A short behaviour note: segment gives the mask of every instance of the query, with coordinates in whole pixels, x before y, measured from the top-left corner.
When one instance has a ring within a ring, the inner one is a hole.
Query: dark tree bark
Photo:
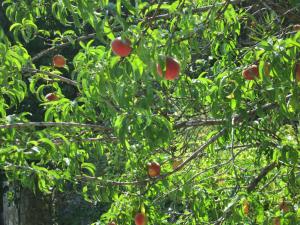
[[[3,194],[3,217],[4,225],[52,225],[51,214],[51,205],[48,197],[37,191],[36,195],[28,189],[22,188],[18,185],[10,185],[6,184],[7,191]],[[12,195],[9,193],[13,193],[13,198],[9,197]]]

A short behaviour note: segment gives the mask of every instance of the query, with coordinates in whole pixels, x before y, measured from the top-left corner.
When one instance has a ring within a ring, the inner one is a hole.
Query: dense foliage
[[[34,190],[38,189],[47,194],[72,188],[82,194],[87,201],[105,203],[108,210],[100,213],[95,224],[107,224],[111,221],[121,224],[133,224],[135,214],[141,212],[147,216],[149,224],[298,224],[300,215],[300,166],[299,162],[300,136],[300,65],[297,71],[297,64],[300,59],[300,32],[297,24],[300,20],[300,5],[297,0],[260,1],[182,0],[168,1],[48,0],[3,0],[1,8],[0,48],[0,167],[9,181],[17,182]],[[164,56],[174,57],[180,64],[180,74],[177,80],[169,80],[157,74],[157,63],[165,70]],[[119,57],[111,51],[111,42],[118,37],[131,42],[132,50],[128,57]],[[161,165],[160,176],[149,177],[146,163],[155,161]],[[66,65],[61,68],[53,67],[52,57],[58,53],[66,58]],[[246,79],[247,68],[257,65],[258,77]],[[56,96],[49,98],[49,92]]]

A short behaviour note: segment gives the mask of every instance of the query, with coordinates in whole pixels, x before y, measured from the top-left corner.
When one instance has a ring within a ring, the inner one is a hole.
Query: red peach
[[[299,61],[296,65],[295,70],[296,81],[299,82],[300,82],[300,63]]]
[[[258,77],[259,77],[259,73],[257,65],[252,65],[248,67],[242,71],[242,73],[243,77],[247,80],[253,80]]]
[[[59,99],[57,95],[54,93],[49,93],[44,97],[49,101],[55,101]]]
[[[63,68],[66,64],[66,59],[61,55],[55,55],[52,60],[53,66],[59,68]]]
[[[179,76],[180,70],[180,66],[179,62],[175,59],[170,57],[167,57],[165,62],[165,66],[166,70],[164,72],[166,73],[163,73],[162,69],[160,64],[157,64],[157,73],[161,76],[165,75],[165,79],[169,80],[173,80]]]
[[[127,56],[131,53],[132,49],[131,47],[131,43],[128,39],[124,40],[121,39],[121,37],[117,37],[119,38],[114,39],[111,44],[112,51],[117,55],[122,57],[126,57]]]
[[[150,177],[155,177],[160,175],[160,169],[161,171],[160,164],[156,162],[152,162],[147,164],[148,168],[148,173]]]
[[[146,225],[147,223],[147,219],[145,215],[146,214],[141,213],[137,213],[135,216],[135,224],[138,225]]]

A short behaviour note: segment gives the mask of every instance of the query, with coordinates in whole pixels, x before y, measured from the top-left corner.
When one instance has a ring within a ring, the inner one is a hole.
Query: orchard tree
[[[108,207],[104,213],[100,213],[94,224],[161,224],[298,224],[300,215],[300,166],[299,161],[300,133],[300,63],[300,6],[297,0],[260,1],[240,0],[200,0],[116,1],[98,0],[93,1],[77,0],[3,0],[1,8],[0,54],[0,167],[9,182],[18,182],[24,187],[50,194],[56,191],[64,192],[70,185],[84,196],[85,201],[106,203]]]

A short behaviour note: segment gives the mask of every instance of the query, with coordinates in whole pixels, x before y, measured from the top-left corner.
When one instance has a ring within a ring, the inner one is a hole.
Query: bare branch
[[[226,128],[223,128],[223,129],[214,135],[207,141],[203,144],[189,157],[183,162],[179,165],[178,165],[176,169],[173,170],[173,171],[162,176],[160,177],[166,177],[180,170],[187,164],[191,161],[196,158],[202,153],[203,153],[203,150],[207,148],[209,145],[213,143],[219,138],[225,134]]]
[[[272,162],[262,169],[258,176],[254,178],[253,178],[249,185],[247,187],[247,192],[250,193],[255,190],[255,189],[261,180],[272,170],[276,167],[277,163],[273,162]],[[223,214],[218,220],[214,222],[214,225],[221,225],[224,221],[230,214],[232,210],[236,203],[240,200],[241,196],[242,195],[237,195],[229,205],[223,210]]]
[[[86,142],[102,142],[107,141],[111,142],[109,143],[114,142],[118,140],[117,137],[100,137],[96,138],[87,138],[81,139],[77,138],[73,138],[70,140],[68,141],[77,143]],[[60,139],[56,139],[52,141],[56,144],[59,144],[64,143],[64,140]]]
[[[32,57],[32,62],[34,62],[45,55],[53,52],[57,50],[58,49],[60,49],[68,46],[72,44],[72,42],[67,42],[65,43],[64,43],[54,46],[43,51],[37,54],[36,56]],[[78,37],[75,41],[79,42],[80,41],[91,39],[96,37],[96,33],[91,33],[93,34],[89,34],[84,36]]]
[[[95,124],[89,124],[70,122],[27,122],[23,123],[16,123],[10,124],[0,125],[0,129],[18,128],[31,127],[79,127],[90,128],[95,130],[112,131],[112,129],[107,127]]]
[[[249,193],[253,191],[254,191],[254,190],[260,181],[272,170],[276,167],[277,163],[274,162],[270,164],[263,168],[258,176],[253,179],[250,183],[247,188],[247,192],[249,192]]]
[[[277,172],[269,182],[264,185],[264,186],[259,189],[259,193],[260,192],[270,185],[280,174],[280,172]]]
[[[217,3],[213,5],[209,5],[194,9],[192,12],[193,13],[200,13],[205,12],[209,10],[214,7],[221,7],[226,5],[227,4],[238,4],[244,1],[242,0],[234,0],[232,1],[220,3]],[[160,14],[162,15],[153,16],[146,19],[153,21],[151,20],[167,19],[171,17],[171,14],[167,13],[165,14]]]
[[[192,120],[176,123],[174,127],[175,129],[179,129],[185,127],[202,126],[210,126],[223,124],[226,120],[216,119],[212,119],[204,120],[201,119],[197,120]]]
[[[205,126],[209,126],[220,125],[228,122],[230,122],[224,119],[210,119],[206,120],[198,119],[196,120],[190,120],[182,122],[180,122],[174,125],[174,128],[177,129],[188,127]],[[234,123],[235,124],[245,119],[245,115],[249,116],[247,117],[252,117],[256,115],[257,111],[261,110],[264,111],[271,110],[277,107],[279,105],[276,103],[268,103],[260,107],[256,107],[255,109],[249,110],[244,114],[240,114],[233,117]],[[287,101],[291,96],[291,94],[289,94],[286,98]]]
[[[47,75],[50,77],[56,78],[63,82],[67,83],[73,86],[77,87],[77,82],[72,80],[56,74],[46,71],[44,71],[36,69],[27,68],[23,68],[23,72],[34,73],[39,73]]]
[[[142,180],[131,181],[125,182],[120,181],[106,180],[101,179],[101,177],[94,177],[86,175],[77,175],[76,178],[83,181],[88,182],[92,181],[101,184],[103,184],[115,186],[124,186],[144,184],[150,182],[151,180],[155,180],[156,179],[151,179],[149,178]]]

